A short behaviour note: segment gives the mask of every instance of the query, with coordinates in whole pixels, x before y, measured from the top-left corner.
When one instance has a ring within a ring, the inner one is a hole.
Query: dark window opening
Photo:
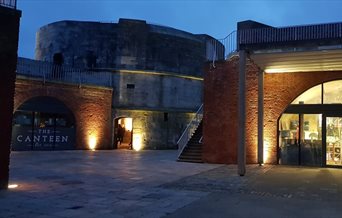
[[[168,121],[168,113],[165,112],[164,115],[164,121]]]
[[[127,84],[127,89],[134,89],[135,88],[135,84]]]
[[[53,64],[58,65],[62,65],[64,61],[62,53],[55,53],[53,57]]]
[[[87,51],[86,54],[86,67],[89,68],[96,68],[97,57],[96,56],[93,51]]]

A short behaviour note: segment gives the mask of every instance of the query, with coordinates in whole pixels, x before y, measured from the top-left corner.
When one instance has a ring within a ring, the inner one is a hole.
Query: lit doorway
[[[132,149],[132,145],[133,127],[133,120],[132,118],[124,117],[119,117],[114,120],[114,146],[112,147],[119,149]]]

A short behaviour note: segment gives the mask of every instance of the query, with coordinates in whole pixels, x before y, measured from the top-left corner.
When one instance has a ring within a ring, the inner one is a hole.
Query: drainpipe
[[[264,161],[264,155],[263,151],[264,147],[263,148],[264,140],[263,128],[264,126],[264,72],[262,71],[260,71],[258,75],[258,160],[259,166],[263,165]]]
[[[237,153],[238,169],[238,173],[240,176],[244,176],[246,172],[246,158],[245,137],[245,133],[246,111],[246,78],[246,74],[245,70],[246,66],[246,53],[244,50],[240,50],[239,53],[239,82],[238,91],[239,95],[238,100],[238,149]]]

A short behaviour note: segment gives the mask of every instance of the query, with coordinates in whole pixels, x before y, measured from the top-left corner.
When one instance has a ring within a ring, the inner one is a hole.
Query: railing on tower
[[[40,61],[24,58],[18,58],[17,69],[17,75],[31,78],[41,80],[44,82],[48,81],[61,82],[76,84],[80,86],[85,85],[94,85],[99,86],[112,87],[112,73],[108,71],[101,72],[93,71],[82,69],[73,68],[61,65],[51,64],[53,63]]]
[[[220,52],[222,52],[222,48],[218,44],[224,45],[224,55],[225,59],[229,59],[230,55],[242,48],[255,48],[252,46],[264,45],[277,47],[278,45],[283,46],[289,43],[303,42],[308,43],[312,42],[317,44],[316,40],[321,40],[332,43],[339,44],[342,37],[342,22],[337,23],[317,24],[282,27],[271,27],[271,26],[256,28],[241,29],[231,32],[229,35],[222,39],[213,39],[211,43],[211,50],[207,50],[207,59],[215,61],[219,59],[217,57]]]
[[[213,39],[207,39],[206,44],[206,57],[207,61],[214,61],[227,59],[230,55],[236,51],[237,47],[237,33],[238,32],[234,31],[224,38],[220,39],[216,39],[212,38]]]
[[[16,9],[17,1],[18,0],[0,0],[0,6],[8,7],[11,8]]]
[[[291,42],[300,41],[315,40],[334,39],[338,39],[342,38],[342,23],[330,23],[326,24],[303,25],[299,26],[279,27],[280,28],[271,27],[251,29],[245,29],[239,30],[238,44],[251,44],[274,43]]]
[[[194,117],[187,126],[185,130],[177,142],[178,148],[179,154],[178,152],[178,157],[180,156],[184,149],[199,125],[203,118],[203,104],[202,104],[197,111]]]
[[[229,58],[229,56],[233,53],[237,51],[237,31],[234,31],[229,34],[229,35],[222,39],[218,39],[218,41],[219,41],[224,45],[225,49],[225,59]]]

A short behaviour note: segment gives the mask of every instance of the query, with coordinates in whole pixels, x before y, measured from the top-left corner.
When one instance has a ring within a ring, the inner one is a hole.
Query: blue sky
[[[20,27],[19,50],[19,56],[23,57],[34,58],[35,40],[35,32],[42,26],[52,22],[63,20],[80,20],[110,22],[117,22],[119,18],[143,19],[150,23],[169,26],[193,33],[203,33],[208,34],[216,38],[223,38],[231,32],[236,29],[236,23],[245,20],[253,20],[273,26],[284,26],[321,23],[334,22],[342,22],[342,1],[338,0],[17,0],[18,9],[22,11],[22,15]]]

